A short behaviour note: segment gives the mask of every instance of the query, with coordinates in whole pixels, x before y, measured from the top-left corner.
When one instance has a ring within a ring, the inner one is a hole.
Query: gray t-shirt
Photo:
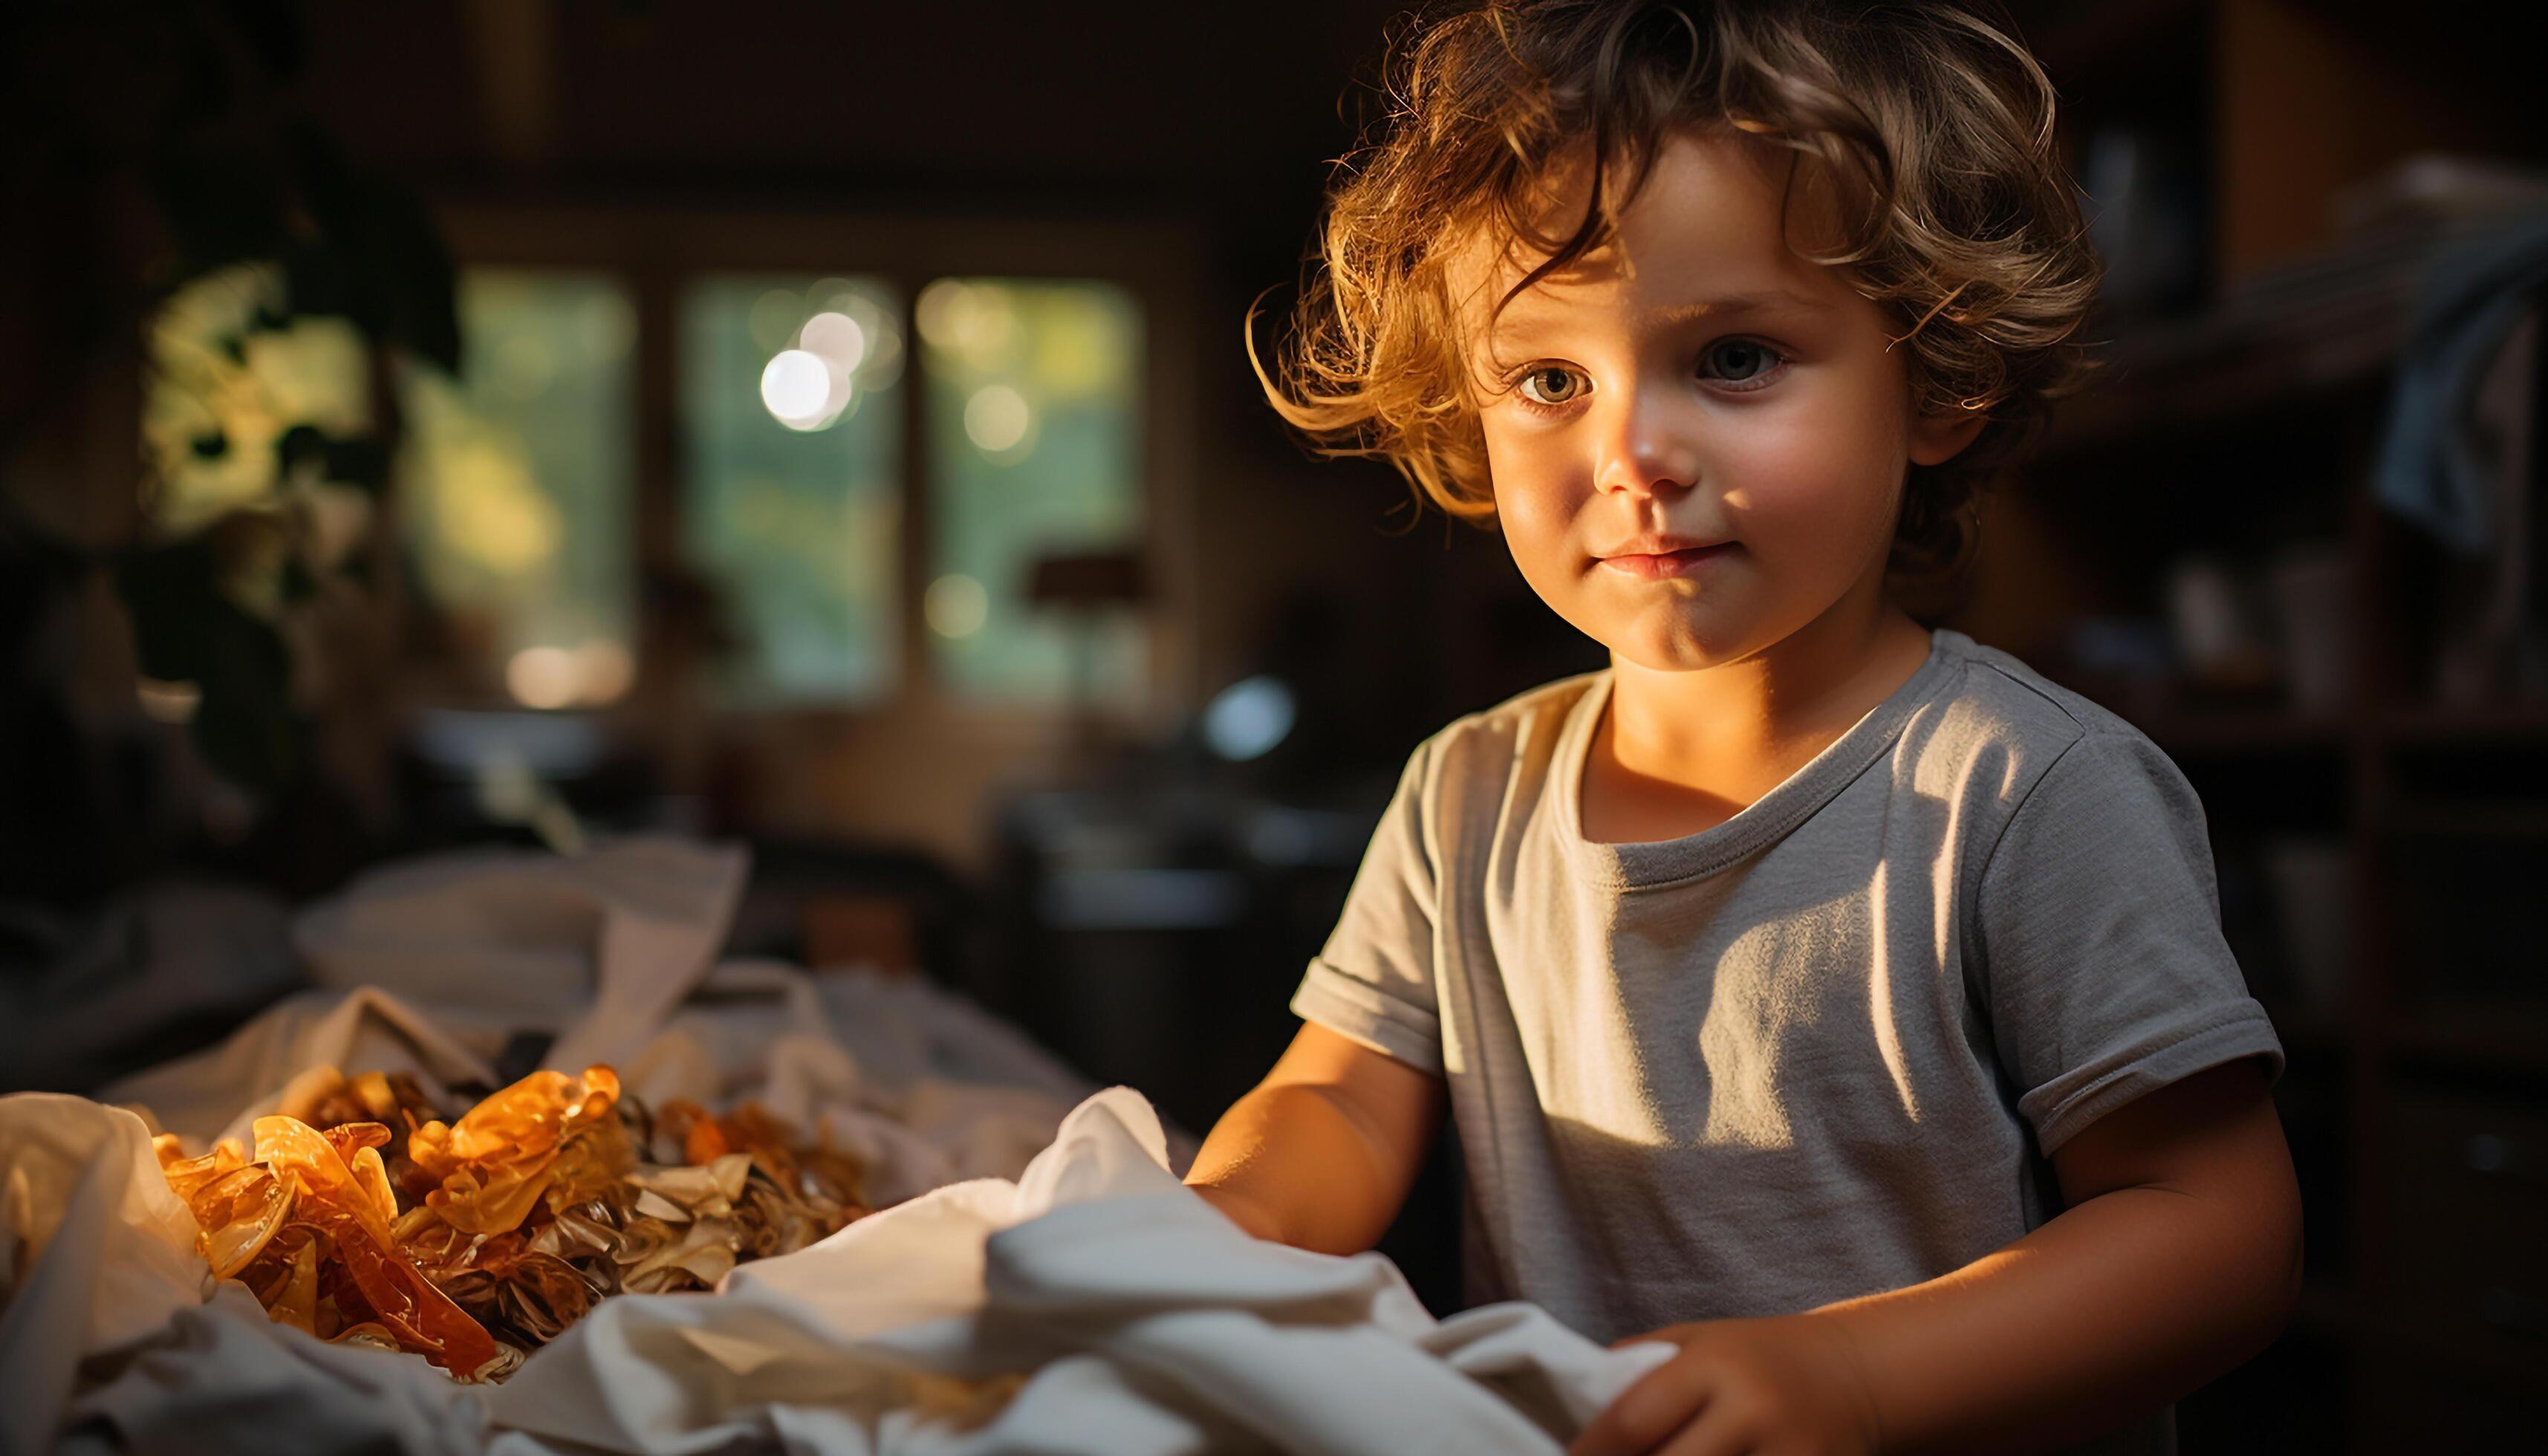
[[[2250,1055],[2281,1071],[2282,1047],[2223,940],[2201,804],[2176,768],[2138,730],[2002,654],[1943,629],[1915,676],[1791,777],[1724,824],[1676,841],[1605,845],[1583,838],[1578,796],[1588,747],[1611,686],[1608,672],[1554,682],[1449,725],[1414,751],[1335,927],[1291,1003],[1298,1015],[1445,1079],[1468,1176],[1470,1298],[1530,1300],[1602,1341],[1692,1320],[1787,1314],[1947,1274],[2020,1237],[2061,1208],[2048,1154],[2111,1110],[2188,1074]],[[2173,1426],[2161,1410],[2095,1449],[2168,1450]]]

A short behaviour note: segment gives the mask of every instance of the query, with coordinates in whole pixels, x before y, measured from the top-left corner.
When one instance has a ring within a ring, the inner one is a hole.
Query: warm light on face
[[[1655,671],[1686,671],[1736,661],[1779,643],[1844,600],[1879,590],[1914,435],[1908,382],[1900,355],[1886,352],[1882,315],[1837,272],[1799,257],[1790,239],[1814,219],[1787,213],[1783,154],[1740,140],[1685,134],[1669,140],[1610,243],[1519,295],[1486,335],[1488,310],[1536,259],[1503,258],[1490,274],[1483,254],[1462,281],[1500,525],[1524,579],[1561,616],[1624,660]]]

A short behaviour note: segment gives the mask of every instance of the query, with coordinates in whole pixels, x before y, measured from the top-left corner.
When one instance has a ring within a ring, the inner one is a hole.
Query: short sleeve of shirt
[[[1434,968],[1437,885],[1434,846],[1426,825],[1425,803],[1439,737],[1416,749],[1368,847],[1339,918],[1320,954],[1312,960],[1290,1006],[1296,1015],[1418,1068],[1438,1074],[1443,1069]]]
[[[1978,886],[1976,916],[1992,1031],[2000,1062],[2018,1091],[2018,1109],[2047,1154],[2112,1110],[2193,1073],[2249,1056],[2264,1057],[2269,1079],[2282,1071],[2283,1047],[2222,937],[2213,864],[2200,802],[2183,776],[2156,747],[2133,733],[2093,730],[2066,749],[2021,802],[1986,862]]]

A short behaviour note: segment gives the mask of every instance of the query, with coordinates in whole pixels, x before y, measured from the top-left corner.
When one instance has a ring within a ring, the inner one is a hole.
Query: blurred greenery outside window
[[[890,696],[898,681],[900,617],[897,589],[904,454],[901,379],[905,363],[901,302],[892,287],[876,279],[708,275],[690,286],[682,303],[680,360],[685,490],[683,533],[691,562],[718,587],[726,626],[740,638],[725,669],[727,696],[737,703],[868,702]]]
[[[633,307],[625,286],[609,275],[471,268],[461,276],[458,301],[465,352],[458,385],[429,369],[410,370],[403,388],[408,427],[402,499],[410,545],[426,592],[471,654],[501,663],[505,689],[525,706],[552,708],[606,703],[626,693],[634,679]]]
[[[1092,700],[1120,699],[1141,688],[1145,665],[1143,626],[1136,611],[1101,611],[1078,620],[1029,602],[1029,578],[1041,556],[1138,553],[1142,531],[1141,446],[1142,331],[1138,304],[1127,290],[1102,282],[954,278],[935,281],[921,293],[915,313],[923,347],[932,480],[928,504],[933,535],[922,601],[938,675],[962,696],[1054,702],[1083,691]]]
[[[1138,553],[1143,527],[1141,314],[1129,290],[1094,280],[937,279],[910,306],[882,279],[703,273],[682,292],[676,326],[684,551],[716,589],[735,644],[723,686],[737,704],[871,703],[890,697],[901,680],[902,603],[918,605],[937,680],[972,699],[1054,704],[1079,689],[1101,699],[1138,691],[1144,674],[1143,626],[1137,611],[1068,612],[1029,601],[1029,582],[1039,558]],[[540,709],[599,705],[625,695],[635,678],[635,311],[629,286],[612,274],[472,267],[461,275],[462,380],[417,366],[401,376],[406,425],[398,501],[420,584],[462,647],[516,701]],[[271,496],[273,439],[295,419],[348,431],[369,425],[360,341],[339,319],[305,319],[223,352],[277,285],[269,270],[245,269],[179,297],[159,318],[143,437],[163,486],[153,513],[174,531]],[[907,321],[918,324],[931,543],[908,596],[901,579]],[[317,508],[359,512],[360,499],[329,489]]]

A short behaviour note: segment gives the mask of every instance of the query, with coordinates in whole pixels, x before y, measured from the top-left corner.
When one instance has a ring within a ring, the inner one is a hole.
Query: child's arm
[[[1440,1079],[1313,1023],[1306,1025],[1263,1081],[1227,1111],[1205,1140],[1186,1182],[1253,1235],[1327,1253],[1353,1253],[1372,1247],[1402,1206],[1443,1116],[1445,1097]]]
[[[1577,1456],[1650,1451],[1670,1439],[1675,1456],[1749,1450],[1805,1436],[1799,1449],[1998,1451],[2044,1449],[2097,1434],[2224,1373],[2267,1344],[2286,1320],[2300,1285],[2300,1203],[2283,1135],[2259,1069],[2245,1061],[2204,1071],[2107,1114],[2052,1154],[2068,1209],[2029,1234],[1954,1273],[1908,1289],[1853,1300],[1795,1317],[1681,1325],[1655,1335],[1683,1345],[1682,1353],[1624,1394],[1570,1449]]]

